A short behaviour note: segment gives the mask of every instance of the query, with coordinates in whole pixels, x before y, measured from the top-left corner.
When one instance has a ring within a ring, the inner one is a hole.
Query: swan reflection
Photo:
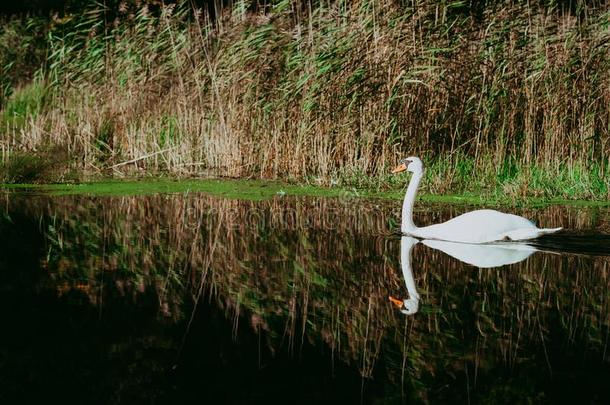
[[[401,300],[390,296],[388,299],[398,307],[403,314],[408,315],[415,314],[419,308],[419,295],[417,292],[412,271],[411,256],[413,246],[418,243],[418,239],[408,236],[401,236],[401,267],[407,290],[408,298]]]
[[[434,249],[439,250],[465,263],[481,268],[486,268],[499,267],[520,262],[526,259],[538,249],[526,244],[516,243],[476,244],[469,244],[436,240],[421,240],[423,244]]]
[[[488,268],[499,267],[520,262],[526,259],[539,249],[523,243],[470,244],[427,239],[421,240],[408,236],[401,236],[401,267],[407,291],[407,298],[402,300],[389,296],[390,301],[396,305],[404,315],[411,315],[418,312],[420,297],[416,288],[412,267],[412,248],[419,242],[433,249],[441,251],[464,263],[481,268]]]

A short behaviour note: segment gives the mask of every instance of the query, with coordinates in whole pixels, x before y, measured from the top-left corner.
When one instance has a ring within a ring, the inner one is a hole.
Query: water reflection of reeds
[[[437,385],[466,373],[476,380],[500,368],[513,369],[533,361],[543,363],[552,374],[557,354],[568,353],[599,362],[609,362],[610,305],[608,292],[610,263],[609,258],[538,253],[521,263],[497,269],[476,269],[422,245],[416,246],[413,255],[414,274],[424,304],[417,316],[404,318],[386,300],[390,293],[401,295],[404,287],[399,264],[399,239],[389,232],[399,210],[395,204],[379,201],[280,198],[259,202],[229,200],[196,195],[160,195],[141,197],[94,198],[76,197],[8,199],[3,210],[9,217],[17,212],[35,220],[44,241],[44,254],[40,258],[41,266],[48,274],[39,288],[56,290],[59,297],[70,293],[85,294],[93,306],[110,299],[132,300],[136,306],[141,295],[153,291],[158,300],[159,317],[171,321],[190,319],[193,301],[209,303],[222,309],[232,322],[235,335],[244,327],[258,331],[271,351],[286,350],[297,355],[305,340],[332,353],[333,358],[353,364],[367,378],[382,373],[403,389]],[[607,227],[607,212],[551,207],[525,213],[545,225],[576,229],[595,229]],[[420,210],[418,220],[427,223],[445,219],[466,208],[461,207],[444,210]],[[5,218],[3,227],[12,226]]]

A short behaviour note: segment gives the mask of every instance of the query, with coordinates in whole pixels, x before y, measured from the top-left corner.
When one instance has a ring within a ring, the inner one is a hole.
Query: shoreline
[[[75,183],[21,184],[0,184],[0,189],[4,191],[14,191],[35,192],[55,196],[126,196],[135,195],[189,193],[203,193],[223,198],[246,200],[265,200],[277,197],[306,197],[402,200],[406,186],[400,189],[362,188],[339,186],[323,186],[305,183],[294,183],[278,180],[220,178],[174,179],[169,178],[114,180],[105,180]],[[432,203],[499,207],[506,206],[521,206],[532,207],[554,205],[565,205],[595,207],[610,207],[610,201],[601,199],[588,200],[530,196],[522,197],[502,195],[497,192],[469,192],[438,195],[423,191],[418,194],[418,201]]]

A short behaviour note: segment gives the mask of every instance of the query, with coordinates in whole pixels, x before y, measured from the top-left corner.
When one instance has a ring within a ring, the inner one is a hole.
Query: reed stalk
[[[392,187],[386,175],[397,159],[409,155],[422,155],[430,164],[430,191],[457,191],[491,188],[510,195],[533,194],[587,198],[607,198],[610,194],[610,56],[610,35],[607,28],[610,13],[601,3],[589,2],[570,8],[559,2],[497,2],[468,7],[465,2],[399,1],[368,0],[325,2],[283,0],[261,8],[241,0],[209,17],[206,10],[192,9],[187,3],[165,6],[153,12],[146,6],[107,10],[97,6],[80,15],[53,21],[47,36],[47,58],[34,84],[14,88],[1,107],[0,146],[10,160],[10,151],[35,153],[58,144],[72,156],[67,166],[80,173],[111,176],[164,173],[179,176],[219,175],[237,177],[279,178],[345,184],[370,183]],[[33,85],[44,88],[44,98],[29,101],[42,108],[23,107],[23,96]],[[103,23],[111,10],[117,16],[113,23]]]

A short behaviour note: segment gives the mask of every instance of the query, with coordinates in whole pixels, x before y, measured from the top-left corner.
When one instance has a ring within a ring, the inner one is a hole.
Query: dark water
[[[65,197],[5,194],[0,209],[0,315],[4,323],[0,337],[0,403],[33,403],[60,400],[65,403],[420,403],[432,402],[471,403],[610,403],[610,237],[609,209],[562,207],[517,211],[545,227],[564,226],[568,231],[536,241],[537,252],[524,245],[473,248],[405,239],[392,232],[398,221],[400,203],[351,199],[278,198],[261,202],[236,201],[199,195],[167,195],[111,198]],[[471,208],[431,206],[416,212],[416,224],[439,222]]]

